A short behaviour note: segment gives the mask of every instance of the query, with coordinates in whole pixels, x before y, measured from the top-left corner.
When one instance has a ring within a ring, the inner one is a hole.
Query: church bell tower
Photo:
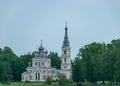
[[[65,30],[65,34],[62,47],[62,51],[61,62],[61,70],[64,71],[62,72],[66,74],[68,79],[70,78],[71,72],[71,50],[70,43],[68,37],[68,32],[67,23],[66,21]]]

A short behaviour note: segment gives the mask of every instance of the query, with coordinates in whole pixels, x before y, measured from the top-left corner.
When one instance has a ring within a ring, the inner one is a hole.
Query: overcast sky
[[[41,40],[43,40],[43,45],[48,48],[48,51],[50,51],[58,52],[60,57],[61,55],[61,49],[64,37],[64,33],[65,23],[67,19],[68,33],[70,42],[72,58],[74,58],[77,54],[80,48],[85,45],[94,42],[101,42],[110,43],[111,40],[120,38],[120,0],[0,0],[0,47],[3,48],[4,46],[8,46],[12,48],[13,50],[17,55],[26,54],[35,50],[37,45],[38,47],[40,44]]]

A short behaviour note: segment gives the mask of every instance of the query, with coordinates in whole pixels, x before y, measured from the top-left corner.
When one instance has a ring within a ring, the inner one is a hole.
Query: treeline
[[[5,82],[12,81],[14,82],[21,81],[21,75],[26,69],[26,68],[29,64],[29,63],[32,59],[34,55],[34,53],[30,53],[23,55],[20,56],[20,57],[15,54],[12,50],[11,48],[6,46],[7,47],[2,48],[4,49],[0,48],[0,82],[4,83]],[[60,69],[60,60],[61,62],[60,58],[57,53],[51,52],[50,52],[49,56],[48,54],[49,58],[51,58],[52,62],[51,60],[52,64],[51,62],[52,67],[57,67],[55,68]]]
[[[73,81],[77,82],[81,82],[86,81],[93,82],[102,81],[102,83],[105,83],[105,81],[110,81],[108,82],[118,84],[116,83],[120,82],[120,39],[115,39],[117,40],[112,40],[111,43],[105,44],[107,43],[98,43],[94,42],[90,44],[88,44],[79,49],[78,55],[76,57],[72,62],[72,77]],[[34,53],[29,53],[24,55],[18,56],[14,53],[10,47],[6,47],[2,48],[4,49],[0,48],[0,82],[15,81],[21,81],[21,73],[23,73],[26,69],[26,68],[29,64],[29,63],[32,59],[34,55]],[[51,58],[51,63],[52,67],[54,67],[60,70],[61,60],[57,53],[51,52],[50,52],[48,56]]]
[[[72,67],[73,67],[72,70],[72,77],[75,82],[86,81],[93,82],[102,81],[103,85],[105,82],[105,81],[109,81],[112,84],[118,84],[116,83],[120,82],[120,39],[116,39],[118,40],[112,40],[111,43],[106,44],[104,43],[98,43],[94,42],[90,44],[88,44],[79,49],[78,55],[77,56],[74,60],[72,64],[73,64]]]

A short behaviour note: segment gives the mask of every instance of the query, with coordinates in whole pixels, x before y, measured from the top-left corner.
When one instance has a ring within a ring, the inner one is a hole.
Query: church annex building
[[[71,75],[71,49],[68,37],[67,29],[68,31],[67,25],[66,23],[65,30],[65,34],[62,47],[61,50],[62,48],[61,64],[61,69],[59,70],[55,69],[57,68],[51,67],[51,60],[48,56],[48,51],[44,49],[43,44],[42,46],[42,42],[41,41],[41,46],[36,50],[38,51],[35,51],[34,57],[33,57],[31,62],[30,62],[28,67],[27,67],[25,72],[23,73],[22,74],[22,82],[28,81],[33,82],[40,82],[45,81],[48,76],[53,80],[57,80],[57,75],[58,73],[62,73],[66,75],[67,79],[70,79]]]

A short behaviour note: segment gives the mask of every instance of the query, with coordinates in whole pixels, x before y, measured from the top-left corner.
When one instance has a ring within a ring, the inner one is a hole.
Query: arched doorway
[[[40,79],[40,74],[41,73],[37,72],[35,74],[35,80],[40,80],[41,78]]]

